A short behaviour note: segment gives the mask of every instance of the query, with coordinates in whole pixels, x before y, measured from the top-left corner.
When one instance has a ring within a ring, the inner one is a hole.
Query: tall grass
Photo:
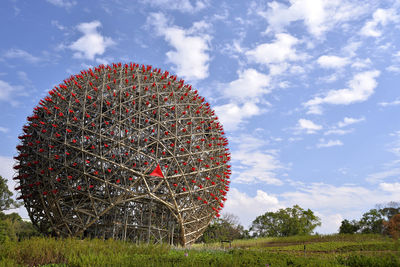
[[[210,266],[319,266],[400,266],[400,243],[375,235],[333,235],[331,236],[295,237],[285,238],[266,238],[232,242],[233,249],[221,249],[219,242],[211,246],[205,246],[195,245],[191,248],[177,248],[166,245],[152,245],[144,244],[138,245],[126,242],[110,240],[105,241],[96,239],[90,240],[43,238],[34,238],[20,242],[12,241],[6,241],[0,244],[0,266],[122,266]],[[305,242],[307,246],[307,254],[302,251]],[[269,246],[272,242],[273,247]]]

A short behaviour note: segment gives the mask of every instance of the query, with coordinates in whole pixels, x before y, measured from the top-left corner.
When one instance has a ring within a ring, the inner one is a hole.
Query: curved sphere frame
[[[118,63],[86,70],[65,80],[57,86],[39,103],[23,128],[24,133],[20,136],[21,142],[17,147],[19,154],[14,158],[19,162],[13,167],[18,171],[14,179],[19,181],[19,199],[22,199],[32,222],[43,233],[61,236],[73,236],[107,238],[145,242],[179,244],[185,246],[191,244],[200,237],[214,216],[218,217],[226,199],[230,175],[228,140],[224,135],[223,127],[205,99],[183,81],[165,71],[136,63],[125,64]]]

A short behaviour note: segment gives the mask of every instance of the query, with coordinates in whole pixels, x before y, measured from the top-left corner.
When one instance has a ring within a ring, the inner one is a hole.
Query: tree
[[[21,217],[17,213],[5,214],[2,212],[0,212],[0,243],[6,240],[20,240],[28,238],[34,236],[40,236],[40,234],[31,222],[23,221]]]
[[[9,190],[7,184],[7,180],[1,176],[0,177],[0,211],[2,211],[10,209],[19,207],[21,204],[12,199],[12,197],[13,193]]]
[[[390,220],[388,222],[386,221],[382,224],[384,224],[384,233],[389,235],[390,236],[395,239],[399,239],[400,237],[400,214],[395,214],[397,215],[392,216]]]
[[[383,225],[384,217],[381,211],[382,210],[375,209],[371,209],[371,210],[363,214],[363,215],[359,222],[360,228],[360,232],[363,233],[369,233],[382,234],[383,232]]]
[[[224,213],[221,218],[214,218],[210,224],[205,231],[203,235],[197,242],[203,242],[207,243],[212,242],[217,242],[223,240],[229,240],[240,239],[245,237],[246,233],[242,225],[239,224],[239,221],[237,216],[233,214],[228,213]]]
[[[384,218],[389,221],[393,216],[400,213],[400,203],[392,201],[387,204],[383,206],[384,205],[377,205],[377,210],[378,208]]]
[[[339,229],[339,233],[342,234],[353,234],[357,232],[360,228],[360,227],[359,223],[355,220],[350,221],[346,219],[341,222],[341,225]]]
[[[282,236],[305,235],[311,234],[316,227],[321,225],[320,218],[314,215],[314,214],[310,209],[306,210],[302,209],[299,205],[295,205],[291,208],[281,209],[276,212],[267,212],[263,215],[258,216],[253,222],[250,229],[254,236],[264,237],[265,236]]]
[[[376,205],[376,208],[370,210],[362,215],[362,217],[359,221],[353,220],[351,223],[347,220],[343,220],[338,233],[354,233],[354,232],[370,234],[381,234],[388,233],[385,229],[390,221],[398,214],[400,213],[400,202],[393,202],[393,201],[384,205],[382,204]],[[391,226],[393,222],[392,221]]]

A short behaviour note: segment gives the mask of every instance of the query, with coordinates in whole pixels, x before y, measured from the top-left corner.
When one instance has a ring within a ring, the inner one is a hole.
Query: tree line
[[[368,233],[381,234],[388,235],[396,239],[400,238],[400,202],[390,202],[385,205],[377,205],[377,207],[363,214],[360,220],[354,220],[350,221],[346,219],[342,221],[339,229],[339,233],[345,233],[349,234],[360,233]]]
[[[298,235],[308,235],[312,234],[315,228],[321,225],[321,220],[309,209],[306,210],[295,204],[292,208],[279,209],[277,212],[268,212],[255,218],[249,229],[245,229],[239,222],[238,217],[232,214],[225,214],[220,218],[214,219],[206,230],[199,242],[216,242],[224,240],[243,239],[259,237],[282,237]],[[400,239],[400,202],[390,202],[385,205],[377,205],[377,207],[363,214],[359,220],[352,220],[344,219],[341,224],[338,230],[339,234],[380,234],[389,236],[395,239]]]

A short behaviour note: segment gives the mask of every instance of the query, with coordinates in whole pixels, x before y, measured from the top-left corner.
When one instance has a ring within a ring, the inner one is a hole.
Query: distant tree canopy
[[[34,236],[39,236],[40,234],[34,227],[31,222],[23,221],[21,217],[17,213],[5,214],[2,212],[0,212],[0,244],[6,240],[19,240],[27,238]]]
[[[315,215],[310,209],[306,210],[295,204],[292,208],[281,209],[276,212],[267,212],[263,215],[258,216],[253,222],[250,228],[250,232],[253,232],[253,235],[259,237],[271,236],[274,237],[282,236],[305,235],[311,234],[316,227],[321,225],[320,218]]]
[[[239,224],[239,220],[237,216],[229,213],[225,213],[219,218],[214,218],[210,224],[205,231],[203,235],[197,242],[203,242],[207,243],[214,242],[218,242],[224,240],[229,240],[240,239],[248,237],[248,231],[244,230],[243,226]]]
[[[396,202],[389,202],[386,206],[378,205],[377,208],[369,210],[368,212],[364,213],[359,221],[355,220],[350,221],[346,219],[342,221],[339,229],[339,233],[363,233],[367,234],[371,233],[376,234],[393,233],[396,223],[397,219],[396,215],[400,213],[400,203]],[[392,227],[390,231],[386,230],[389,225]],[[396,219],[392,221],[391,219],[396,217]]]
[[[395,239],[399,239],[400,237],[400,214],[394,214],[389,221],[385,221],[383,222],[384,228],[384,233],[390,236]]]
[[[357,232],[360,228],[358,222],[359,221],[354,220],[350,221],[346,219],[341,222],[341,225],[339,229],[339,233],[346,234],[352,234]]]
[[[0,177],[0,211],[8,210],[9,209],[16,208],[20,206],[20,204],[14,200],[12,198],[13,193],[9,190],[7,183],[7,180],[1,176]]]

